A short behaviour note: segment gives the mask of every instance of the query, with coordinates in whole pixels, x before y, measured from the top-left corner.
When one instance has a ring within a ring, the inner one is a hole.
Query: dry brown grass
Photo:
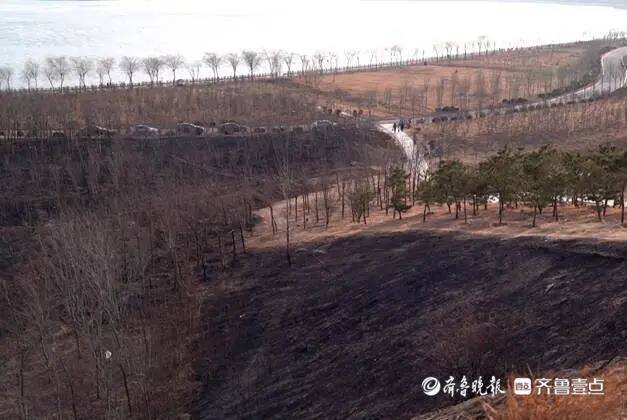
[[[561,107],[528,111],[506,115],[492,115],[484,118],[415,126],[409,132],[410,136],[416,131],[428,141],[433,141],[438,150],[435,156],[447,158],[453,157],[468,161],[473,161],[496,152],[506,145],[516,148],[533,149],[548,144],[553,144],[564,150],[587,150],[609,142],[619,147],[627,146],[627,103],[619,98],[611,98],[589,103],[566,105]]]
[[[122,131],[135,124],[147,124],[162,128],[173,128],[179,121],[195,122],[208,126],[212,123],[218,124],[227,120],[234,120],[245,125],[260,126],[311,122],[319,117],[314,96],[307,90],[289,83],[258,81],[253,82],[244,81],[215,85],[180,87],[167,86],[82,92],[78,91],[61,95],[57,94],[27,95],[20,93],[3,94],[0,104],[0,131],[8,131],[10,127],[17,127],[28,133],[36,133],[44,127],[57,130],[63,130],[68,134],[90,125],[98,125]]]
[[[453,64],[462,64],[469,67],[491,68],[505,70],[522,70],[542,68],[556,68],[563,65],[574,64],[585,52],[584,48],[574,46],[548,51],[538,51],[528,50],[521,52],[506,53],[477,58],[473,57],[472,59],[463,61],[453,61]]]
[[[606,419],[624,419],[627,414],[627,369],[624,362],[623,364],[600,373],[582,371],[582,377],[597,377],[605,380],[605,394],[597,396],[540,396],[533,394],[529,396],[517,396],[509,394],[503,407],[499,409],[494,409],[485,404],[486,410],[491,419],[498,420],[535,420],[552,419],[575,420]]]
[[[537,81],[527,89],[525,78],[529,72],[553,71],[561,66],[574,65],[585,54],[581,47],[569,47],[553,51],[527,51],[520,53],[505,53],[468,60],[444,60],[435,65],[394,68],[324,76],[317,79],[312,84],[324,94],[333,96],[332,102],[337,108],[350,109],[355,107],[368,108],[368,104],[377,101],[373,108],[373,115],[382,117],[410,111],[431,111],[439,106],[454,104],[466,108],[474,108],[478,106],[500,101],[511,96],[530,98],[544,91],[542,84]],[[385,94],[388,90],[392,96],[389,107]],[[400,105],[402,95],[406,96],[401,110]],[[467,92],[467,95],[460,96],[460,92]],[[512,85],[517,85],[518,89],[512,89]],[[483,76],[483,84],[478,80]],[[437,93],[442,88],[441,96]],[[411,96],[415,97],[413,105]]]
[[[552,240],[587,239],[616,242],[627,241],[627,229],[620,225],[620,209],[609,208],[603,222],[599,222],[594,207],[580,207],[564,206],[559,209],[559,221],[554,221],[550,209],[537,217],[537,228],[532,228],[532,210],[524,207],[506,209],[503,226],[497,224],[498,206],[494,204],[489,205],[486,211],[482,205],[477,216],[472,216],[471,204],[468,205],[468,223],[464,223],[463,214],[456,221],[453,214],[448,213],[446,206],[431,205],[432,213],[423,224],[423,205],[417,202],[404,216],[402,220],[393,219],[391,211],[388,215],[376,206],[372,206],[366,224],[351,222],[350,208],[347,208],[345,218],[341,217],[340,207],[334,191],[329,194],[332,198],[330,225],[325,228],[322,203],[319,203],[321,217],[319,223],[315,222],[313,207],[307,215],[307,226],[303,229],[301,202],[299,197],[299,220],[290,220],[290,239],[295,249],[301,245],[356,235],[366,232],[386,233],[416,231],[462,232],[480,237],[510,238],[523,237],[539,237]],[[280,232],[273,235],[270,224],[270,213],[268,208],[260,209],[257,213],[260,217],[260,222],[255,228],[255,233],[248,244],[251,249],[270,249],[284,246],[285,238],[285,202],[274,203],[274,214]]]

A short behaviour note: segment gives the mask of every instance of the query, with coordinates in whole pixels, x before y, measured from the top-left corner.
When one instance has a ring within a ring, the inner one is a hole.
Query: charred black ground
[[[627,335],[626,246],[573,241],[549,242],[543,239],[498,240],[461,235],[411,232],[392,235],[374,232],[322,245],[301,247],[292,268],[286,269],[281,252],[255,253],[240,261],[236,275],[213,282],[224,282],[228,292],[218,292],[206,302],[204,337],[200,344],[205,354],[203,367],[205,387],[198,399],[196,418],[404,418],[455,403],[446,397],[431,399],[424,395],[419,385],[425,376],[504,376],[510,372],[539,372],[552,368],[566,369],[624,354]]]

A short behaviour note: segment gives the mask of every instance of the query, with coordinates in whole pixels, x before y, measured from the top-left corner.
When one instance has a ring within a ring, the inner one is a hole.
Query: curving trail
[[[573,98],[573,96],[578,99],[588,98],[606,93],[611,93],[627,85],[627,47],[621,47],[608,52],[602,56],[601,61],[602,70],[599,78],[596,83],[571,94],[566,94],[561,97],[555,99]]]
[[[378,123],[377,127],[380,131],[385,133],[395,139],[398,144],[402,149],[407,157],[408,161],[412,161],[416,154],[416,146],[412,138],[404,132],[398,130],[394,133],[393,126],[394,122],[386,121]]]
[[[499,107],[495,109],[485,109],[466,111],[465,113],[475,117],[481,114],[504,114],[513,109],[522,110],[534,105],[561,104],[575,100],[584,100],[610,93],[627,86],[627,47],[621,47],[610,51],[601,57],[601,64],[602,70],[598,80],[593,84],[577,91],[567,93],[547,101],[543,100],[521,105]],[[423,159],[423,155],[411,137],[400,131],[394,132],[393,125],[397,120],[383,120],[376,124],[377,129],[393,138],[403,150],[410,165],[418,169],[422,175],[428,168],[427,162]],[[436,113],[429,116],[420,116],[411,118],[421,118],[428,122],[432,121],[434,117],[451,114],[445,113]]]
[[[408,165],[410,170],[415,170],[420,175],[425,174],[428,168],[427,162],[424,158],[424,153],[418,142],[414,143],[413,138],[408,135],[403,131],[398,130],[394,132],[393,127],[394,121],[382,121],[377,124],[377,129],[393,138],[402,149],[407,159]]]

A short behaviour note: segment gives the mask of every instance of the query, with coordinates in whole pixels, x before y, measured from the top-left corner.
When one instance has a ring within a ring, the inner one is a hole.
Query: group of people
[[[403,132],[405,128],[410,128],[410,121],[405,121],[401,119],[398,123],[396,122],[394,122],[393,127],[393,132],[397,133],[396,132],[398,131]]]

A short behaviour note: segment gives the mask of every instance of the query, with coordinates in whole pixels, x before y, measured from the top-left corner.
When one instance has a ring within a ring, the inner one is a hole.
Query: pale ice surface
[[[463,2],[370,0],[258,0],[200,1],[130,0],[108,1],[0,0],[0,65],[10,65],[17,68],[29,57],[39,60],[51,55],[82,56],[144,56],[179,53],[191,60],[199,60],[204,52],[213,51],[220,53],[237,52],[243,49],[270,50],[275,49],[312,54],[319,50],[336,52],[340,65],[344,60],[344,50],[359,49],[361,63],[369,62],[369,49],[378,49],[381,60],[389,55],[385,49],[397,44],[403,47],[405,57],[413,55],[416,48],[431,56],[433,45],[449,41],[461,43],[472,41],[483,35],[500,47],[519,45],[523,39],[525,45],[581,39],[606,33],[610,30],[627,30],[627,11],[605,7],[528,3]],[[209,70],[204,68],[203,75],[209,75]]]

